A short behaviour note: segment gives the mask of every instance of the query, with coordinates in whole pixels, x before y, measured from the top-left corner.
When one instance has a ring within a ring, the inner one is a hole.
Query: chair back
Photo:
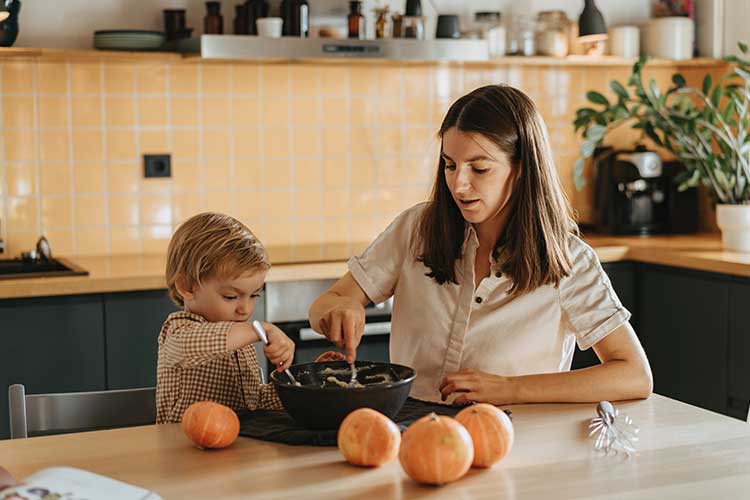
[[[55,434],[121,427],[154,424],[156,419],[155,387],[148,388],[26,395],[24,385],[14,384],[9,387],[10,432],[11,439],[40,435]]]

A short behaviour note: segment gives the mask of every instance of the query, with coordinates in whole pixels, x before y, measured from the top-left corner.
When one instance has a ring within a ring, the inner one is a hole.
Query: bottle
[[[257,19],[268,17],[269,11],[269,3],[265,0],[247,0],[245,3],[245,9],[247,34],[252,35],[258,35],[256,23]]]
[[[364,39],[364,17],[361,13],[361,1],[350,1],[350,12],[348,16],[348,38]]]
[[[208,1],[206,4],[207,13],[204,19],[204,34],[223,34],[223,19],[220,12],[221,5],[219,1]]]
[[[235,6],[235,15],[233,27],[235,35],[243,35],[247,34],[247,24],[246,4],[239,4]]]
[[[421,0],[407,0],[406,5],[405,14],[402,21],[403,38],[425,39],[424,19],[422,16]]]

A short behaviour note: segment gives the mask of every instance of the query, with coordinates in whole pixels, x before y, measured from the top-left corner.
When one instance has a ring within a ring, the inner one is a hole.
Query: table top
[[[595,404],[512,405],[515,434],[514,448],[506,459],[489,470],[472,469],[463,479],[442,487],[421,486],[407,478],[397,460],[374,470],[348,465],[336,448],[295,447],[240,437],[229,449],[202,451],[191,445],[177,424],[151,426],[6,441],[0,441],[0,464],[20,479],[44,467],[59,465],[78,467],[156,491],[164,498],[237,498],[250,495],[261,498],[426,498],[521,498],[525,499],[604,498],[744,498],[750,488],[750,424],[653,394],[648,400],[617,403],[615,407],[631,416],[641,430],[637,455],[629,459],[619,456],[604,456],[594,451],[586,430],[589,419],[595,415]]]

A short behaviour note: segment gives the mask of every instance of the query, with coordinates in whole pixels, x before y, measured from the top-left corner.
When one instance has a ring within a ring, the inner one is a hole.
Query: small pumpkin
[[[236,413],[228,407],[212,401],[202,401],[194,403],[187,408],[182,417],[182,429],[188,438],[201,448],[223,448],[232,444],[238,437],[240,424]]]
[[[471,436],[474,448],[474,457],[472,466],[482,468],[489,468],[503,459],[511,450],[514,439],[514,430],[510,418],[502,411],[493,405],[479,402],[460,411],[454,418],[466,428]]]
[[[346,416],[339,428],[337,438],[338,447],[348,462],[354,465],[361,466],[376,467],[391,461],[397,456],[401,440],[401,434],[397,425],[386,416],[375,410],[368,408],[360,408]]]
[[[455,419],[445,416],[440,416],[432,413],[415,421],[403,434],[399,455],[400,462],[405,472],[417,482],[438,485],[449,483],[462,477],[470,468],[473,460],[474,450],[471,437],[467,429]]]

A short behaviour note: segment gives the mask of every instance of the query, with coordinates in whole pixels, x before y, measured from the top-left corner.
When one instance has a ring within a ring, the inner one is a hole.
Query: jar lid
[[[500,21],[502,16],[501,12],[497,11],[479,11],[475,13],[475,21],[481,21],[485,22],[492,21]]]

